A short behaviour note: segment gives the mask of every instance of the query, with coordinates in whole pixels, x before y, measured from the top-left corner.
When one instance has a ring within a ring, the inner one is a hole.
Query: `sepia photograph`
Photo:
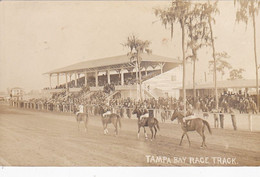
[[[187,0],[157,1],[17,1],[2,0],[0,4],[0,167],[148,167],[138,171],[142,174],[146,171],[154,172],[149,177],[157,176],[154,167],[260,167],[260,99],[259,95],[260,41],[260,0],[207,0],[191,1]],[[102,168],[93,169],[89,168],[88,177],[102,177]],[[110,174],[115,172],[126,173],[120,168],[110,170]],[[71,168],[63,176],[75,174]],[[134,176],[133,172],[124,176]]]

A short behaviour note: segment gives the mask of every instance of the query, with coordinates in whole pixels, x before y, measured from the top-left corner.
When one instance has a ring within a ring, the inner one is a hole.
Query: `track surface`
[[[236,131],[230,130],[212,129],[213,134],[211,135],[206,131],[208,149],[200,149],[201,140],[200,136],[194,132],[189,132],[192,145],[190,148],[185,136],[182,146],[178,146],[182,132],[179,124],[173,123],[160,123],[160,129],[156,141],[145,140],[141,129],[140,140],[137,139],[137,120],[122,119],[122,127],[117,137],[113,135],[114,128],[109,124],[109,135],[103,135],[103,129],[101,123],[100,117],[90,117],[88,133],[84,132],[83,123],[80,127],[80,131],[78,131],[76,122],[73,115],[61,113],[44,112],[22,109],[17,109],[4,105],[0,105],[0,165],[7,166],[233,166],[231,165],[240,166],[260,166],[260,132],[254,133],[243,131]],[[221,158],[221,163],[216,157]],[[151,132],[147,129],[149,136]]]

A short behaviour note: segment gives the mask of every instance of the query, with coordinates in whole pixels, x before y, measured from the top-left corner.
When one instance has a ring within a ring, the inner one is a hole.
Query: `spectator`
[[[230,112],[229,110],[231,117],[231,119],[234,130],[237,130],[236,119],[234,112],[230,107]]]
[[[222,109],[219,114],[220,122],[220,126],[223,130],[224,126],[224,116],[223,109]]]

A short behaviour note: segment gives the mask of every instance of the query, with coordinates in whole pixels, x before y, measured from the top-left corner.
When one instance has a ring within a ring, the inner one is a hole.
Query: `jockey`
[[[142,116],[141,114],[140,119],[144,118],[148,118],[149,117],[149,113],[145,106],[142,106],[141,108]]]
[[[187,109],[186,117],[183,118],[184,123],[185,127],[189,126],[192,119],[195,119],[199,117],[195,115],[191,109],[189,109],[188,111]]]
[[[111,115],[112,113],[112,108],[109,106],[107,106],[105,110],[104,108],[105,113],[103,113],[103,117],[108,116],[106,115]]]
[[[76,112],[76,116],[78,116],[79,113],[83,113],[84,107],[81,103],[78,107],[80,109],[78,110],[80,111]]]

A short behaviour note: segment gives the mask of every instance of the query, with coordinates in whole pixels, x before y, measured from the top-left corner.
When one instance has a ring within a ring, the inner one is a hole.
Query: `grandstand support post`
[[[110,84],[110,70],[107,70],[107,76],[108,84]]]
[[[95,82],[97,88],[98,86],[98,71],[95,71]]]
[[[121,85],[124,85],[124,76],[123,69],[121,69],[120,73],[121,71]]]
[[[85,86],[87,86],[87,72],[85,72]]]
[[[75,87],[79,86],[78,85],[77,80],[77,73],[75,73]]]
[[[163,72],[163,68],[165,64],[166,63],[159,63],[160,68],[161,72],[162,75]]]
[[[52,87],[51,82],[51,78],[52,74],[49,75],[49,79],[50,89]]]
[[[138,82],[138,65],[136,61],[136,79]]]
[[[142,92],[142,80],[141,75],[142,77],[141,72],[141,64],[139,56],[139,52],[137,55],[138,55],[137,58],[138,58],[137,61],[137,69],[139,73],[139,88],[140,96],[140,100],[143,101]]]
[[[145,67],[145,76],[147,76],[147,67]]]
[[[59,73],[57,73],[57,86],[59,86]]]
[[[68,88],[68,84],[67,73],[65,73],[66,86],[66,91]]]

